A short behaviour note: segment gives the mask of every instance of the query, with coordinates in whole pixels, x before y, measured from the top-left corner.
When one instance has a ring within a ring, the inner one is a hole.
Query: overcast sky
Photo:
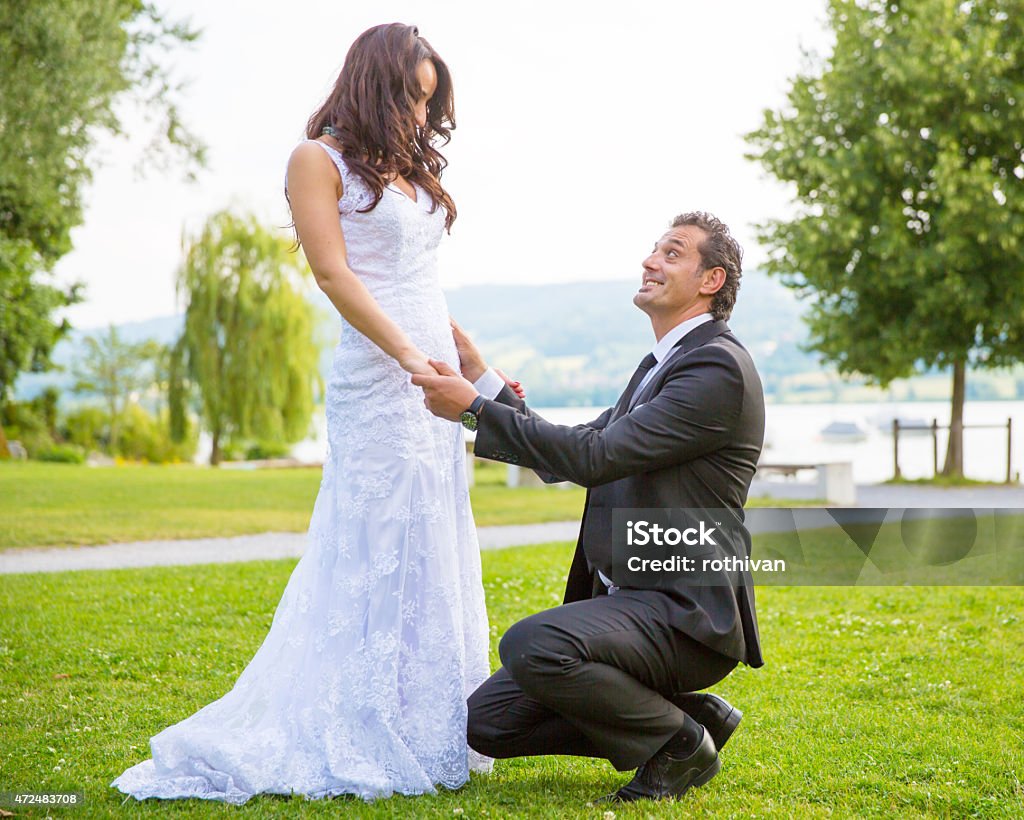
[[[224,207],[253,210],[267,225],[285,226],[290,220],[281,189],[285,164],[310,114],[330,89],[353,39],[372,24],[397,21],[416,24],[449,65],[453,75],[458,127],[445,153],[451,163],[443,181],[458,205],[459,217],[441,249],[442,283],[447,287],[486,283],[541,283],[639,277],[639,264],[674,213],[708,209],[730,224],[746,250],[746,269],[756,267],[764,256],[753,240],[753,223],[788,212],[789,192],[744,158],[744,133],[760,125],[763,108],[783,105],[787,82],[803,65],[802,49],[825,53],[831,43],[824,29],[824,0],[789,0],[784,4],[739,0],[617,3],[620,12],[593,2],[387,2],[157,0],[172,18],[189,18],[203,33],[196,47],[170,55],[176,77],[191,80],[183,96],[184,118],[209,147],[209,166],[194,184],[182,183],[178,173],[134,175],[142,142],[104,139],[94,155],[99,166],[86,193],[85,223],[72,234],[75,248],[56,268],[61,279],[86,282],[86,301],[67,312],[74,326],[85,328],[177,313],[173,282],[181,257],[181,230],[195,231],[208,215]]]

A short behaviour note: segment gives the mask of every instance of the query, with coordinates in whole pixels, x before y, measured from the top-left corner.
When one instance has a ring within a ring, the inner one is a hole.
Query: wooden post
[[[1012,465],[1011,461],[1012,447],[1012,417],[1009,417],[1007,421],[1007,474],[1006,481],[1009,485],[1012,481]]]
[[[938,428],[937,419],[933,418],[932,427],[933,449],[933,476],[937,476],[939,472],[939,468],[938,463],[939,459],[938,438]]]
[[[898,459],[899,429],[899,418],[893,418],[893,435],[894,449],[893,453],[894,457],[894,480],[897,480],[901,478],[901,474]]]

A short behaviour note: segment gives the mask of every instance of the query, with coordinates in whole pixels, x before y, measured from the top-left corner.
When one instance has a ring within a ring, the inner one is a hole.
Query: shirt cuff
[[[481,395],[488,399],[495,399],[505,385],[504,380],[492,368],[488,368],[474,383],[474,386]]]
[[[604,583],[608,590],[609,595],[613,594],[619,589],[602,571],[598,569],[597,573],[601,581]]]

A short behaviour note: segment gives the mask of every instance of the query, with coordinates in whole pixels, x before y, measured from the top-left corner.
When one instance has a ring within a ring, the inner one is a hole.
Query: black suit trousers
[[[496,759],[532,755],[563,754],[607,758],[619,771],[635,768],[649,759],[691,719],[670,700],[677,694],[703,689],[723,679],[739,662],[712,650],[670,626],[663,616],[664,608],[650,603],[658,591],[620,590],[613,594],[571,603],[533,615],[512,625],[498,645],[503,666],[469,697],[468,742],[476,751]]]

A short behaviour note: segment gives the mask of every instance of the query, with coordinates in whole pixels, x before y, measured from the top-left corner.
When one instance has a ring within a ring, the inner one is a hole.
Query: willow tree
[[[797,206],[795,218],[772,220],[760,226],[760,238],[770,249],[769,271],[809,300],[810,346],[845,374],[860,374],[881,385],[934,367],[948,369],[952,376],[951,427],[944,474],[963,475],[962,423],[967,368],[1004,367],[1024,359],[1024,49],[1024,0],[828,0],[828,17],[835,36],[834,50],[824,61],[811,58],[807,72],[793,79],[785,109],[765,112],[762,128],[746,136],[755,149],[751,154],[774,176],[793,185]]]
[[[236,215],[225,211],[211,217],[197,236],[183,239],[185,257],[177,278],[178,295],[185,303],[184,330],[175,348],[180,364],[170,367],[178,383],[170,392],[172,424],[181,419],[187,394],[179,385],[186,376],[197,391],[202,422],[212,437],[211,465],[220,463],[223,444],[230,439],[258,438],[291,443],[307,435],[316,391],[322,388],[318,367],[318,348],[314,338],[314,309],[304,295],[308,270],[290,249],[290,242],[262,228],[253,217]]]

